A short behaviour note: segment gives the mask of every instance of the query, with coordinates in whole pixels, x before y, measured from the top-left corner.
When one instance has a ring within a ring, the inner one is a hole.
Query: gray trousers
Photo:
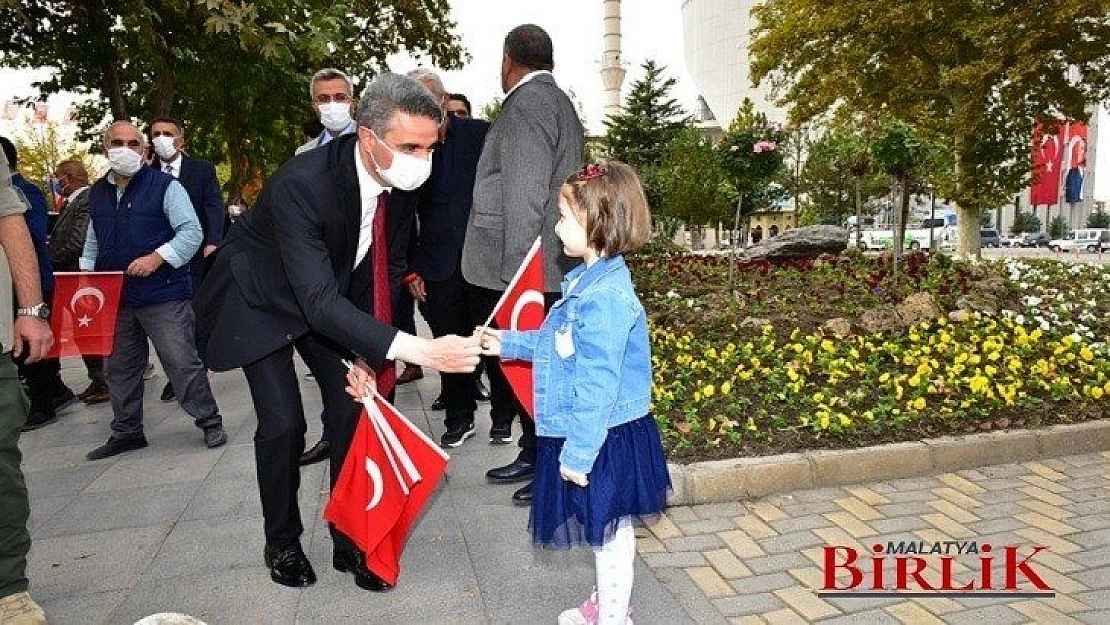
[[[113,353],[106,358],[104,369],[114,415],[111,426],[114,436],[136,436],[143,433],[143,373],[149,358],[148,337],[153,344],[167,376],[175,389],[179,404],[195,421],[198,429],[223,424],[208,381],[207,372],[198,355],[195,340],[195,319],[190,300],[176,300],[138,308],[120,307],[116,325]]]

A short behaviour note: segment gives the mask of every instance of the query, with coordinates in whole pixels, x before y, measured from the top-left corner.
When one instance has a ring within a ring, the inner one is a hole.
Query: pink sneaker
[[[599,620],[599,609],[597,601],[597,592],[596,587],[592,589],[589,598],[577,607],[563,611],[559,616],[558,621],[558,625],[596,625]],[[631,616],[632,610],[630,606],[628,612],[628,616],[625,621],[626,625],[634,625]]]
[[[594,625],[598,622],[599,610],[597,602],[597,592],[595,587],[591,592],[589,598],[577,607],[563,611],[559,616],[558,621],[558,625]]]

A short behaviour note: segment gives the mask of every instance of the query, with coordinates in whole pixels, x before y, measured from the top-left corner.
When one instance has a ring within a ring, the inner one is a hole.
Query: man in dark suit
[[[435,335],[464,334],[483,321],[470,308],[465,294],[466,286],[460,271],[462,249],[472,202],[476,169],[489,126],[488,122],[446,115],[439,131],[442,145],[433,156],[432,176],[421,188],[421,199],[418,209],[419,230],[410,257],[410,272],[405,278],[405,283]],[[454,374],[445,372],[441,377],[441,400],[446,411],[446,431],[440,440],[443,447],[457,447],[474,434],[474,426],[476,373]],[[437,101],[446,104],[447,94],[439,77],[429,70],[419,69],[407,74],[423,83]],[[490,443],[501,444],[511,442],[511,433],[503,430],[490,432]]]
[[[331,426],[331,484],[340,472],[361,408],[345,394],[346,371],[341,359],[355,358],[362,369],[377,372],[380,392],[388,395],[393,359],[452,372],[472,371],[478,360],[476,339],[451,336],[428,340],[398,331],[391,326],[390,288],[399,284],[413,218],[415,196],[399,192],[415,190],[430,174],[432,149],[438,144],[439,105],[419,83],[394,74],[382,73],[367,87],[359,104],[357,131],[293,158],[267,182],[254,206],[237,222],[212,258],[212,264],[195,302],[211,333],[208,364],[217,371],[240,367],[244,369],[258,419],[255,451],[266,538],[265,559],[275,583],[291,586],[311,585],[317,578],[299,543],[303,530],[298,509],[299,457],[304,449],[305,417],[292,355],[297,351],[317,379]],[[384,590],[389,586],[365,567],[365,557],[350,539],[332,528],[334,568],[354,573],[356,584],[368,590]]]
[[[490,128],[478,167],[462,259],[462,275],[471,285],[472,308],[484,319],[493,309],[521,264],[537,236],[542,236],[545,282],[545,303],[549,307],[560,297],[560,283],[570,264],[553,230],[559,216],[557,202],[560,190],[567,177],[581,166],[585,135],[574,106],[550,74],[554,66],[552,41],[542,27],[526,24],[513,29],[505,38],[500,80],[506,95],[501,112]],[[522,430],[519,456],[511,464],[487,471],[487,478],[493,483],[513,483],[532,479],[535,456],[535,426],[511,391],[495,357],[485,360],[491,388],[491,418],[494,430],[510,430],[514,418],[520,415]],[[513,493],[513,502],[521,506],[531,503],[531,482]]]
[[[204,235],[204,239],[200,248],[189,262],[194,291],[203,280],[206,264],[203,260],[213,252],[223,237],[224,227],[224,199],[212,162],[191,157],[183,153],[184,137],[181,123],[172,117],[160,116],[151,121],[149,131],[156,158],[153,166],[177,178],[185,189],[198,216]],[[205,361],[208,332],[202,323],[196,325],[196,338],[198,354]],[[163,402],[173,401],[176,397],[171,383],[167,382],[160,397]]]

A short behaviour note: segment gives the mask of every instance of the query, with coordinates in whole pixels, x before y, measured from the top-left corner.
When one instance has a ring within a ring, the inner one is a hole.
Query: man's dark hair
[[[471,104],[468,98],[464,94],[460,93],[448,93],[448,100],[454,100],[462,102],[465,105],[468,115],[473,115],[473,109]]]
[[[158,123],[164,123],[173,124],[177,130],[179,135],[184,135],[182,124],[175,118],[165,115],[161,115],[150,120],[148,127],[148,135],[152,130],[153,126]]]
[[[0,145],[2,145],[3,151],[8,162],[10,169],[14,172],[18,165],[18,161],[17,152],[14,144],[6,137],[0,136]]]
[[[325,128],[318,118],[314,117],[313,118],[303,123],[301,127],[302,134],[310,139],[314,139],[320,136],[320,134],[324,132]]]
[[[548,34],[539,26],[532,24],[525,24],[516,27],[509,32],[505,39],[504,46],[504,53],[511,59],[517,63],[532,70],[552,70],[554,66],[553,57],[553,44]]]

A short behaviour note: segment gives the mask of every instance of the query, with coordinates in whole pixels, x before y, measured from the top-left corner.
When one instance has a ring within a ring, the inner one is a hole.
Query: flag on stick
[[[55,340],[47,357],[53,358],[77,355],[110,355],[113,349],[114,335],[124,277],[123,272],[55,272],[55,287],[51,311],[51,328]]]
[[[489,326],[491,320],[496,320],[499,329],[516,330],[534,330],[540,328],[545,317],[543,255],[541,251],[541,237],[537,237],[521,265],[485,324]],[[515,394],[530,416],[534,418],[533,377],[532,363],[523,361],[502,361],[501,367]]]
[[[412,527],[446,470],[449,457],[439,447],[379,395],[363,400],[364,408],[343,466],[324,511],[324,518],[351,539],[366,555],[367,568],[390,584],[395,586],[400,572],[400,559]]]

